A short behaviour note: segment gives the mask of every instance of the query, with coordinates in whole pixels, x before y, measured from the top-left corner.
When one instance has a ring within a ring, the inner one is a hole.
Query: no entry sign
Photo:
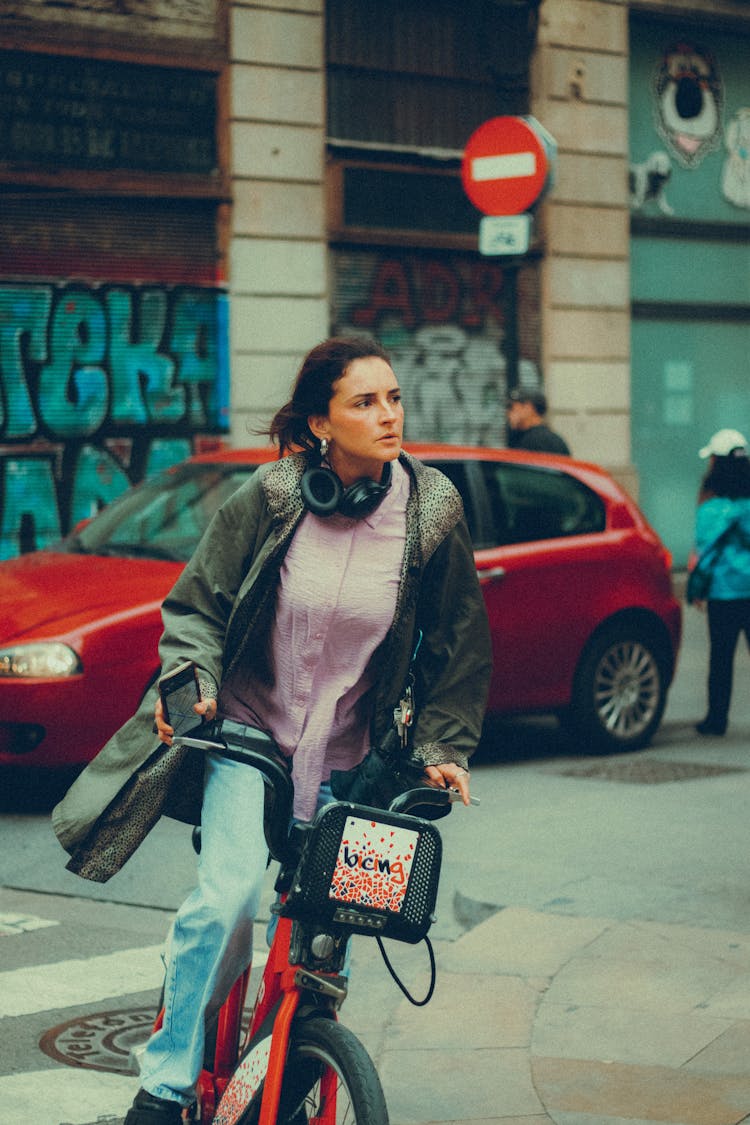
[[[462,165],[462,180],[465,192],[474,205],[485,214],[494,216],[513,215],[526,211],[544,193],[551,171],[551,163],[555,149],[555,142],[533,118],[503,116],[488,120],[472,134],[465,148]]]

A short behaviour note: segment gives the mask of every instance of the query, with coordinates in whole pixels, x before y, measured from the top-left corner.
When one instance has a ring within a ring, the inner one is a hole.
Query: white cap
[[[729,456],[733,450],[740,448],[744,450],[747,446],[746,438],[739,431],[732,429],[722,429],[715,433],[711,438],[708,444],[699,450],[699,457],[705,459],[713,455],[718,456]]]

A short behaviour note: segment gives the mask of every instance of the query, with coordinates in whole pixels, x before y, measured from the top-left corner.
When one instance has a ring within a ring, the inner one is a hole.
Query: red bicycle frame
[[[201,1121],[212,1121],[244,1048],[276,1007],[267,1069],[265,1073],[259,1125],[276,1125],[292,1023],[305,989],[304,983],[316,979],[302,965],[289,963],[292,920],[279,917],[246,1034],[242,1037],[242,1021],[252,968],[252,964],[238,977],[220,1011],[218,1018],[213,1069],[202,1068],[196,1087],[196,1096]],[[335,1125],[336,1111],[336,1074],[331,1070],[325,1070],[321,1080],[322,1113],[309,1121],[311,1125]],[[154,1032],[162,1026],[164,1012],[162,1008],[154,1025]],[[335,1011],[331,1006],[330,1016],[335,1019]]]

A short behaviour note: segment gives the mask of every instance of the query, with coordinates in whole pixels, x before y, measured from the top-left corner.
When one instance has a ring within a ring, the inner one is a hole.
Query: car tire
[[[597,753],[618,753],[642,749],[649,744],[660,723],[665,708],[669,681],[668,661],[654,631],[642,625],[621,623],[609,626],[593,637],[584,651],[576,673],[571,703],[565,724],[569,731],[580,743],[580,750]]]

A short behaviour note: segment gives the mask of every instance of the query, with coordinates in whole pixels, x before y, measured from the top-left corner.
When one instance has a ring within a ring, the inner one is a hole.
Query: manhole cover
[[[571,767],[557,772],[562,776],[588,778],[635,784],[657,784],[702,779],[728,774],[748,771],[740,767],[723,766],[673,761],[661,761],[638,758],[602,761],[589,765]]]
[[[78,1017],[45,1032],[38,1044],[43,1052],[57,1061],[67,1065],[91,1069],[127,1074],[137,1074],[131,1062],[131,1050],[147,1041],[154,1023],[155,1013],[152,1007]]]

